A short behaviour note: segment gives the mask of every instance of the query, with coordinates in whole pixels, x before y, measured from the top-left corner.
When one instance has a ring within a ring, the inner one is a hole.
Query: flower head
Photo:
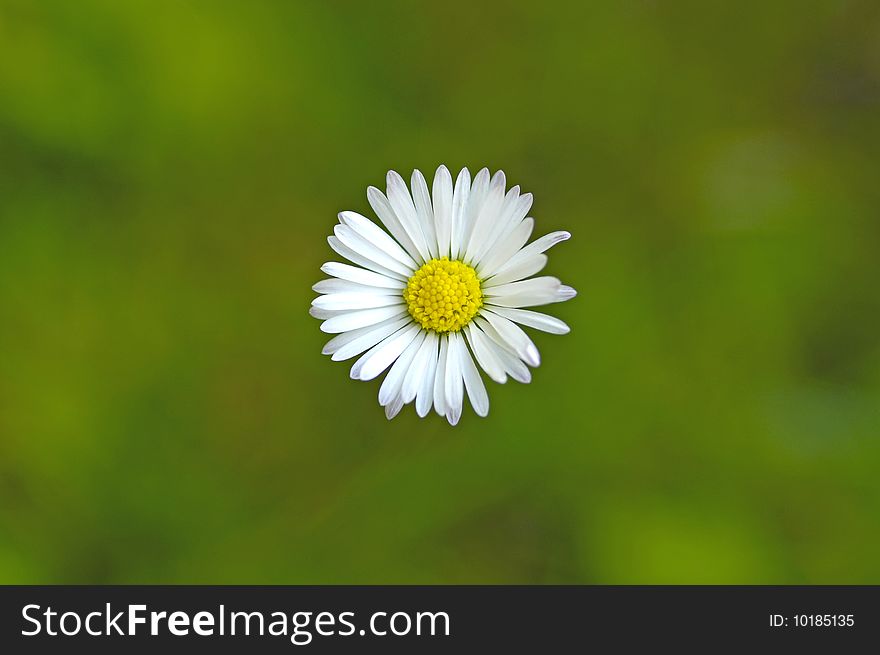
[[[447,168],[441,165],[434,176],[432,194],[418,169],[412,174],[411,192],[396,171],[387,173],[387,195],[374,187],[368,188],[367,198],[387,232],[366,217],[351,211],[342,212],[328,244],[349,263],[327,262],[321,268],[330,277],[313,286],[318,295],[309,313],[322,320],[321,330],[335,335],[322,350],[338,362],[360,355],[350,370],[352,379],[371,380],[388,370],[378,394],[389,420],[398,414],[404,405],[414,401],[418,415],[424,418],[432,407],[454,425],[460,420],[465,393],[478,416],[486,416],[490,404],[476,361],[488,377],[503,384],[508,377],[527,384],[532,377],[528,368],[540,365],[538,349],[519,324],[554,334],[566,334],[570,328],[559,319],[523,308],[570,300],[577,293],[554,277],[532,277],[547,265],[546,250],[571,236],[568,232],[553,232],[526,245],[535,223],[527,216],[533,197],[516,186],[507,191],[505,173],[482,169],[472,181],[468,169],[461,170],[454,184]]]

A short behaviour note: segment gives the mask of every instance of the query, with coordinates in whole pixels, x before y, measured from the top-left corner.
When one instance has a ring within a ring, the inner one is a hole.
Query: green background
[[[0,582],[14,583],[879,583],[880,559],[880,9],[875,2],[181,2],[1,2],[0,7]],[[567,228],[574,238],[552,250],[547,272],[580,290],[577,299],[550,309],[574,328],[568,336],[534,335],[544,359],[531,385],[489,383],[491,413],[482,421],[469,408],[456,429],[435,416],[419,421],[410,406],[390,424],[375,400],[379,384],[350,381],[347,367],[319,354],[326,337],[307,313],[320,264],[334,257],[325,241],[343,208],[369,213],[366,185],[383,185],[386,170],[433,172],[439,164],[506,170],[509,182],[535,194],[536,235]]]

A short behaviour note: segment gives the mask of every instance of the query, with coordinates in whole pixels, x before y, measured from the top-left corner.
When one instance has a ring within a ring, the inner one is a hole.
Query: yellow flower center
[[[413,319],[426,329],[441,333],[459,331],[472,320],[483,303],[480,282],[474,269],[460,261],[451,261],[446,256],[441,259],[432,259],[415,272],[409,280],[403,295],[407,303],[408,310]]]

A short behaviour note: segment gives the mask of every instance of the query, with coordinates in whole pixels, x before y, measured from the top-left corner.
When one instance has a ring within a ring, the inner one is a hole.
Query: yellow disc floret
[[[440,333],[457,332],[469,323],[483,304],[480,283],[475,271],[472,267],[460,261],[454,261],[444,258],[430,260],[417,270],[409,280],[403,295],[411,317],[426,329]]]

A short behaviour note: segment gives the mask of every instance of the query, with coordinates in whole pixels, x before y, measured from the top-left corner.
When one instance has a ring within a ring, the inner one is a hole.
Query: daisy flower
[[[328,243],[346,262],[327,262],[320,269],[330,277],[312,287],[320,295],[312,302],[311,315],[322,320],[321,330],[335,335],[322,350],[337,362],[360,356],[351,368],[351,378],[368,382],[388,370],[377,395],[389,420],[398,414],[404,405],[414,401],[418,416],[425,417],[433,409],[455,426],[461,417],[465,393],[478,416],[488,415],[489,398],[475,361],[490,379],[504,384],[508,377],[525,384],[532,380],[529,368],[540,365],[539,351],[520,325],[555,334],[566,334],[570,328],[557,318],[523,308],[565,301],[575,297],[576,291],[550,276],[532,277],[547,264],[546,250],[571,236],[567,231],[552,232],[527,244],[535,223],[528,215],[533,196],[516,186],[507,191],[505,173],[482,170],[472,179],[465,167],[454,182],[446,166],[437,168],[431,192],[421,171],[413,171],[410,190],[397,172],[387,173],[387,194],[374,187],[367,188],[368,201],[387,231],[357,212],[343,211]]]

